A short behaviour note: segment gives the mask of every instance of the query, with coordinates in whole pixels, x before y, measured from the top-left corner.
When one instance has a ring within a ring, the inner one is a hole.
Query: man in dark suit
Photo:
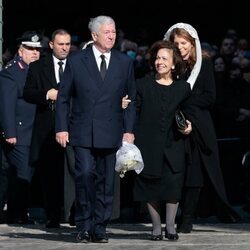
[[[8,211],[8,223],[16,223],[23,224],[29,222],[28,213],[30,189],[30,184],[33,173],[32,169],[29,164],[29,157],[32,131],[36,106],[27,102],[23,98],[23,87],[24,87],[28,70],[29,64],[39,59],[41,46],[41,35],[34,31],[27,31],[18,39],[19,45],[18,52],[14,59],[10,61],[0,73],[0,98],[1,102],[0,109],[0,121],[3,139],[2,137],[1,140],[5,156],[10,167],[8,170],[8,179],[9,183],[8,192]],[[2,178],[6,177],[7,172],[6,167],[2,166],[1,172]],[[6,185],[6,179],[1,179],[1,185]],[[2,210],[3,201],[1,200],[1,208]],[[1,193],[1,199],[3,199],[4,195]]]
[[[91,241],[102,243],[107,243],[106,227],[112,215],[114,191],[114,184],[116,152],[121,145],[123,140],[133,143],[134,137],[133,132],[135,120],[135,98],[136,92],[134,80],[134,74],[133,61],[126,55],[113,48],[116,37],[116,29],[114,20],[110,17],[106,16],[99,16],[90,20],[89,25],[93,41],[93,44],[69,58],[59,90],[58,97],[56,104],[57,109],[56,116],[56,139],[64,148],[68,142],[73,146],[75,154],[76,216],[75,221],[78,232],[77,241],[86,243]],[[131,102],[127,109],[123,109],[121,104],[122,98],[127,94]],[[70,100],[72,96],[72,110],[70,119],[68,119]],[[102,70],[102,66],[106,65],[107,69]]]
[[[26,101],[33,103],[37,105],[36,115],[34,124],[34,128],[32,136],[32,147],[30,160],[32,165],[36,167],[36,171],[39,171],[39,175],[41,178],[41,183],[43,196],[44,206],[47,218],[46,228],[56,228],[60,227],[61,210],[63,206],[63,179],[64,157],[64,149],[55,141],[55,102],[57,97],[58,89],[61,79],[60,73],[64,70],[66,63],[67,57],[70,51],[71,43],[71,36],[65,29],[58,29],[52,33],[51,41],[49,43],[52,53],[46,55],[36,62],[31,64],[28,73],[26,83],[24,89],[24,97]]]

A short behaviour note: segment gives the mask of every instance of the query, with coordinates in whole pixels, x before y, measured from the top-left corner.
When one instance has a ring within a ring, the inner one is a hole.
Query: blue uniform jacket
[[[17,56],[11,61],[8,64],[5,68],[0,71],[0,98],[1,102],[0,109],[0,121],[2,133],[2,137],[8,138],[17,137],[17,145],[24,145],[28,146],[31,142],[32,129],[34,120],[36,105],[26,102],[23,98],[23,88],[25,84],[28,69],[28,65],[23,62],[21,58]]]

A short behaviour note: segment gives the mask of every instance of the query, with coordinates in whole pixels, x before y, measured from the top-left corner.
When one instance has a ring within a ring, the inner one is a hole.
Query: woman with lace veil
[[[221,171],[216,136],[212,119],[210,113],[210,108],[214,105],[216,98],[216,92],[212,62],[209,57],[202,53],[200,42],[197,32],[190,24],[184,23],[177,23],[168,29],[163,40],[169,40],[173,42],[177,45],[186,64],[186,70],[182,77],[185,80],[190,84],[192,91],[191,97],[187,101],[184,110],[186,116],[192,123],[193,131],[188,137],[186,141],[187,158],[187,163],[184,192],[183,198],[180,205],[181,209],[181,213],[180,220],[177,224],[177,232],[190,233],[192,229],[193,220],[197,214],[202,217],[208,217],[215,214],[219,220],[223,222],[236,222],[241,218],[231,207],[228,202],[223,180],[223,176]],[[207,202],[205,206],[204,205],[203,201]],[[199,205],[199,214],[198,211],[198,203]]]

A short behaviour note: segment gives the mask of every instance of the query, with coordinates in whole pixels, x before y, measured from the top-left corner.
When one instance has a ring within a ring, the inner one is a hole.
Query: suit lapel
[[[119,75],[119,67],[117,67],[118,64],[119,66],[121,62],[115,50],[112,50],[110,59],[108,67],[104,81],[102,86],[106,87],[105,86],[107,83],[109,86],[113,84],[116,84],[117,81],[113,81],[113,78],[118,75]]]
[[[92,49],[92,47],[89,47],[85,49],[86,51],[81,59],[93,81],[99,89],[101,89],[103,85],[103,81],[101,77],[101,75],[96,62]]]
[[[115,50],[114,52],[112,49],[110,61],[108,67],[104,81],[102,79],[91,47],[87,47],[82,55],[82,56],[81,60],[93,81],[93,82],[97,88],[100,94],[102,94],[102,92],[105,88],[105,85],[110,85],[114,83],[116,82],[111,79],[118,73],[116,73],[118,68],[117,66],[120,62]],[[99,95],[95,96],[98,98]]]

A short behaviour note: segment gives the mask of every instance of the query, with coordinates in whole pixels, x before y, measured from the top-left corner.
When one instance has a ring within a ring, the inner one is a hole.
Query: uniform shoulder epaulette
[[[18,62],[15,60],[11,60],[13,61],[8,62],[6,66],[3,68],[7,69],[11,67]]]

